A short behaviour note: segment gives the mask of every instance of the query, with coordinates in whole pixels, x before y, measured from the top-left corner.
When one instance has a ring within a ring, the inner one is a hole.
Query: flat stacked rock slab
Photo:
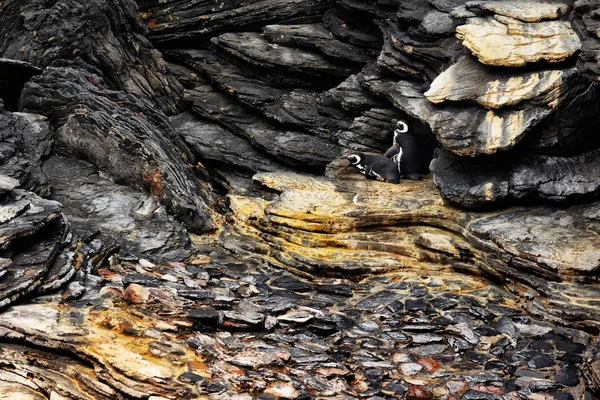
[[[458,38],[462,40],[464,46],[471,50],[483,64],[496,66],[517,67],[530,63],[541,61],[556,62],[564,61],[573,55],[581,48],[581,41],[568,21],[549,21],[530,23],[520,21],[516,19],[496,14],[493,18],[471,18],[466,25],[456,27]]]

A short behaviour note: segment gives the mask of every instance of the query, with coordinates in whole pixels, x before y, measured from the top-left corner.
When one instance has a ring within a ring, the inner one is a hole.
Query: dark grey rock
[[[179,139],[163,113],[152,107],[150,103],[124,93],[108,90],[100,77],[81,69],[63,68],[47,68],[43,74],[35,77],[25,87],[21,106],[26,110],[32,110],[46,115],[55,121],[59,127],[57,131],[57,144],[72,156],[82,156],[113,177],[116,182],[145,188],[158,200],[165,205],[170,213],[182,220],[190,231],[205,232],[215,228],[209,206],[213,202],[212,195],[202,184],[187,165],[195,160],[184,142]],[[106,157],[106,148],[112,148],[110,157]]]

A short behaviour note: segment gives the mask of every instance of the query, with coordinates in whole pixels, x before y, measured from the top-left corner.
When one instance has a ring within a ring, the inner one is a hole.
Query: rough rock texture
[[[145,189],[166,206],[171,213],[185,222],[189,230],[200,232],[214,229],[211,212],[206,203],[211,204],[211,194],[200,182],[189,165],[194,163],[194,158],[185,144],[176,134],[165,116],[149,103],[124,93],[104,89],[101,78],[84,70],[69,68],[48,68],[44,73],[27,84],[23,93],[21,105],[24,110],[33,111],[47,115],[57,127],[57,145],[64,148],[66,152],[86,158],[111,175],[117,182]]]
[[[546,70],[509,75],[494,70],[476,61],[471,57],[464,57],[436,77],[429,89],[424,95],[430,102],[438,104],[447,101],[473,101],[486,109],[499,109],[504,107],[513,106],[525,101],[530,101],[549,105],[557,102],[562,90],[574,85],[567,80],[573,76],[578,75],[575,67],[564,70]]]
[[[0,80],[0,99],[2,99],[6,108],[12,111],[16,110],[21,92],[24,85],[32,76],[39,74],[42,70],[26,62],[22,61],[0,58],[0,76],[2,77]]]
[[[182,101],[181,84],[167,73],[166,66],[160,55],[144,37],[145,27],[138,17],[135,2],[130,0],[99,1],[91,0],[80,1],[60,0],[4,1],[0,7],[0,56],[11,59],[25,61],[42,68],[49,66],[69,66],[82,68],[103,78],[108,88],[127,92],[151,101],[165,112],[173,113],[180,110]]]
[[[313,0],[139,0],[139,18],[133,0],[12,0],[0,2],[0,56],[12,59],[0,61],[6,108],[0,118],[0,298],[0,398],[65,399],[209,399],[213,400],[338,399],[530,399],[592,399],[600,394],[599,290],[598,114],[599,85],[593,82],[596,1],[516,1],[414,0],[399,1]],[[442,146],[432,164],[433,177],[392,185],[364,180],[342,155],[359,150],[381,154],[391,145],[393,129],[401,118],[421,140],[436,137]],[[498,43],[513,44],[504,48],[506,68],[477,61],[498,62]],[[489,32],[483,48],[470,40],[484,31]]]
[[[595,337],[577,329],[560,327],[532,316],[521,299],[509,291],[491,286],[483,278],[438,272],[432,277],[415,270],[354,280],[342,278],[304,278],[252,261],[240,262],[217,250],[204,249],[208,254],[192,262],[167,265],[114,258],[95,281],[97,285],[79,300],[59,306],[48,296],[38,303],[13,306],[0,315],[0,333],[11,342],[2,345],[3,362],[0,368],[0,392],[42,399],[89,397],[100,399],[203,398],[207,399],[298,398],[428,398],[492,398],[493,394],[516,398],[524,393],[533,396],[590,396],[585,376],[596,373],[586,365]],[[149,295],[148,301],[132,301],[133,293]],[[514,284],[513,290],[518,293],[524,288]]]
[[[570,198],[592,198],[600,193],[600,151],[596,149],[571,157],[536,155],[525,157],[521,160],[512,160],[501,157],[480,160],[475,162],[468,162],[445,151],[439,151],[437,157],[431,162],[431,169],[434,174],[434,180],[444,198],[465,207],[477,207],[516,198],[520,199],[529,196],[533,196],[556,201],[564,201]],[[496,165],[503,165],[502,173],[498,172]]]
[[[600,50],[600,38],[598,31],[600,24],[600,19],[597,12],[600,8],[600,2],[593,0],[588,0],[584,1],[576,1],[572,20],[575,28],[582,39],[582,47],[578,59],[577,66],[585,75],[594,80],[598,81],[600,74],[600,67],[598,59],[598,54]]]
[[[83,237],[90,235],[99,236],[105,248],[115,251],[120,248],[124,251],[138,256],[164,260],[179,260],[187,257],[191,254],[188,234],[182,224],[174,220],[153,197],[113,183],[107,179],[100,177],[93,166],[80,160],[58,157],[53,157],[44,163],[44,169],[49,177],[49,182],[52,187],[52,199],[62,203],[62,210],[70,222],[74,234]]]
[[[319,20],[326,7],[325,3],[319,0],[267,0],[257,1],[237,0],[219,3],[205,0],[177,1],[173,4],[158,0],[141,0],[139,4],[143,11],[141,15],[148,27],[150,39],[157,42],[174,41],[208,38],[233,26],[239,28],[249,27],[271,23],[307,23]]]
[[[0,173],[18,180],[22,188],[33,191],[41,195],[47,195],[49,191],[47,178],[41,167],[41,159],[48,155],[52,145],[52,140],[48,120],[41,115],[24,113],[11,113],[2,109],[2,103],[0,103],[0,136],[1,140],[0,149]]]
[[[4,309],[11,304],[20,300],[27,295],[41,294],[54,290],[68,282],[79,270],[87,268],[87,252],[83,243],[78,243],[70,233],[70,227],[62,212],[59,202],[42,199],[33,193],[16,188],[19,182],[0,174],[0,182],[2,193],[0,201],[0,309]]]
[[[466,25],[457,26],[456,31],[464,46],[471,50],[483,64],[497,66],[516,67],[539,61],[558,62],[566,60],[581,48],[581,41],[568,21],[553,21],[529,23],[519,21],[513,18],[497,15],[492,18],[470,18]]]
[[[230,206],[236,219],[235,227],[222,238],[226,247],[239,254],[258,254],[271,263],[308,274],[355,274],[415,268],[425,274],[441,271],[462,271],[504,280],[529,284],[537,293],[529,311],[544,314],[548,318],[568,318],[569,313],[576,318],[572,323],[597,326],[598,316],[591,317],[593,296],[572,301],[569,293],[581,290],[591,293],[598,290],[597,286],[583,284],[581,278],[595,275],[600,265],[598,261],[600,243],[597,239],[598,225],[598,202],[562,209],[554,207],[517,207],[501,211],[472,213],[462,212],[444,205],[431,182],[403,181],[400,186],[362,180],[330,180],[283,173],[257,174],[254,178],[269,188],[280,192],[280,196],[271,200],[230,195]]]

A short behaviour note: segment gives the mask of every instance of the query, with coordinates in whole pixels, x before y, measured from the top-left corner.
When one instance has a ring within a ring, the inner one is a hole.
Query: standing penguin
[[[399,183],[400,177],[399,165],[394,160],[378,155],[366,155],[362,153],[356,153],[346,157],[350,162],[365,175],[367,179],[377,180],[386,182]]]
[[[383,157],[390,158],[396,157],[396,161],[404,179],[415,180],[421,179],[421,175],[426,175],[429,171],[429,162],[431,161],[433,149],[435,145],[434,143],[432,147],[432,139],[424,135],[416,135],[409,132],[409,127],[407,122],[400,120],[397,124],[394,134],[392,147],[387,150]]]

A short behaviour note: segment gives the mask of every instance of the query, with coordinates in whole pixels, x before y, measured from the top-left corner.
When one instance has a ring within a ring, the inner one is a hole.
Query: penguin
[[[367,179],[382,181],[384,182],[399,183],[400,175],[399,165],[394,160],[378,155],[366,155],[362,153],[356,153],[348,156],[347,158],[350,162],[353,165],[361,172],[365,175]]]
[[[433,139],[425,135],[416,135],[410,132],[407,122],[400,120],[397,124],[394,133],[392,146],[385,152],[384,157],[391,158],[396,157],[396,161],[402,174],[402,179],[414,180],[418,180],[429,173],[429,164],[432,158],[433,150],[437,144]]]
[[[402,120],[398,121],[396,129],[394,131],[392,146],[385,152],[384,157],[392,159],[391,158],[397,154],[400,148],[400,135],[408,133],[409,129],[407,123]]]

